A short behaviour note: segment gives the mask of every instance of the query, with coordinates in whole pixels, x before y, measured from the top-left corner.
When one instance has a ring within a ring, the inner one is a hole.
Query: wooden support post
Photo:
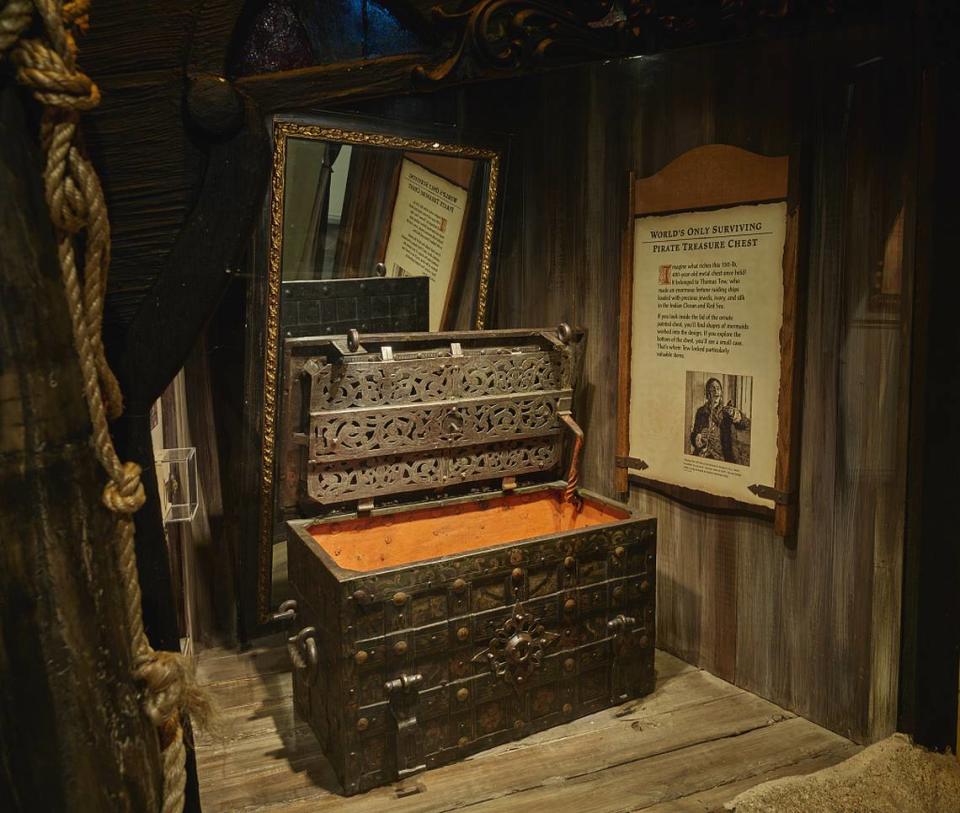
[[[140,710],[139,694],[133,680],[121,585],[112,540],[113,518],[99,502],[105,477],[96,462],[89,440],[91,432],[54,243],[41,185],[40,160],[15,87],[0,88],[0,239],[0,464],[0,809],[7,811],[58,810],[159,810],[161,771],[157,734]]]

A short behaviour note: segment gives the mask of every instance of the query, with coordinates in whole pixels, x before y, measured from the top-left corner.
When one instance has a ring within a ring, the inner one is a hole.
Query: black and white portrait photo
[[[745,466],[750,465],[750,437],[753,377],[711,372],[686,371],[686,407],[685,454]]]

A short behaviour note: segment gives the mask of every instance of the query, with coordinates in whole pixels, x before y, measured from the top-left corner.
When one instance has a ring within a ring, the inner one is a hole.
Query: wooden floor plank
[[[723,813],[723,805],[733,799],[740,793],[761,783],[789,776],[799,776],[809,774],[834,765],[852,756],[862,748],[858,745],[848,742],[844,742],[822,754],[811,757],[801,757],[798,761],[779,766],[774,769],[737,781],[727,782],[697,793],[665,802],[642,808],[643,813]]]
[[[219,710],[230,709],[239,706],[257,705],[265,702],[279,700],[286,698],[292,703],[292,679],[290,673],[278,673],[260,678],[250,678],[211,686],[207,686],[213,701]]]
[[[290,660],[285,644],[272,643],[272,645],[255,647],[240,653],[219,648],[203,650],[198,657],[196,669],[197,680],[201,685],[205,685],[253,677],[258,677],[290,671]]]
[[[241,654],[208,650],[202,675],[221,710],[220,736],[204,735],[198,740],[197,754],[202,804],[206,813],[308,813],[377,813],[389,807],[393,813],[444,813],[468,808],[471,813],[537,810],[618,813],[636,809],[690,811],[702,811],[765,779],[814,770],[842,759],[854,745],[665,653],[657,653],[658,686],[651,695],[477,755],[408,780],[424,790],[398,799],[397,787],[384,787],[350,799],[337,795],[337,781],[307,725],[294,717],[285,648],[273,642]]]
[[[836,747],[841,738],[801,718],[793,718],[777,724],[755,729],[741,734],[713,739],[688,747],[603,769],[513,792],[470,806],[471,813],[490,813],[508,810],[512,813],[541,813],[548,809],[581,813],[619,813],[633,811],[683,798],[732,780],[737,781],[759,776],[781,766],[793,764],[803,758],[825,753]],[[457,807],[434,808],[435,813]]]
[[[343,801],[324,793],[301,804],[280,810],[329,810],[334,806],[345,813],[375,813],[388,803],[395,813],[432,813],[443,810],[454,810],[468,803],[474,807],[484,800],[492,801],[541,788],[550,788],[591,775],[712,740],[727,738],[776,724],[789,715],[768,702],[746,692],[655,714],[636,713],[617,719],[615,725],[597,730],[584,730],[566,738],[526,748],[471,759],[426,773],[417,780],[427,789],[422,793],[397,800],[394,788],[383,788]]]

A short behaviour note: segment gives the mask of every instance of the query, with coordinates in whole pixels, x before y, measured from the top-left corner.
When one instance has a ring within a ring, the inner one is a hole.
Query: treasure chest
[[[654,681],[655,519],[633,515],[628,507],[577,489],[578,456],[584,438],[570,411],[584,340],[583,333],[563,325],[556,331],[493,331],[291,339],[285,344],[288,453],[286,458],[302,518],[287,522],[289,576],[297,604],[295,634],[290,638],[296,713],[310,724],[349,796],[652,691]]]

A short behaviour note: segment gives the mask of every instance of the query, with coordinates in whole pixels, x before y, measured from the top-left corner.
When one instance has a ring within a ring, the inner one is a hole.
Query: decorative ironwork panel
[[[569,409],[581,354],[582,334],[565,327],[559,332],[500,332],[378,336],[365,348],[355,334],[346,344],[335,338],[318,343],[300,363],[305,387],[302,400],[310,416],[304,427],[306,499],[324,505],[415,491],[440,490],[465,483],[549,472],[559,465],[564,425],[559,412]]]
[[[420,490],[501,477],[549,470],[559,463],[560,449],[556,434],[545,438],[502,443],[469,449],[440,450],[417,454],[342,460],[326,464],[309,463],[307,480],[308,496],[322,504]]]
[[[395,351],[393,361],[384,361],[374,354],[359,357],[346,364],[328,364],[324,358],[312,379],[311,412],[342,409],[359,409],[379,405],[425,404],[442,400],[573,388],[573,370],[561,351],[544,352],[533,348],[501,348],[479,351],[463,348],[464,356],[453,356],[448,344],[435,349],[411,354]]]
[[[557,414],[559,392],[524,398],[500,398],[475,402],[448,401],[432,406],[341,411],[318,414],[311,424],[310,460],[320,462],[406,452],[447,446],[453,443],[460,445],[486,443],[498,438],[527,437],[552,433],[560,428]]]

